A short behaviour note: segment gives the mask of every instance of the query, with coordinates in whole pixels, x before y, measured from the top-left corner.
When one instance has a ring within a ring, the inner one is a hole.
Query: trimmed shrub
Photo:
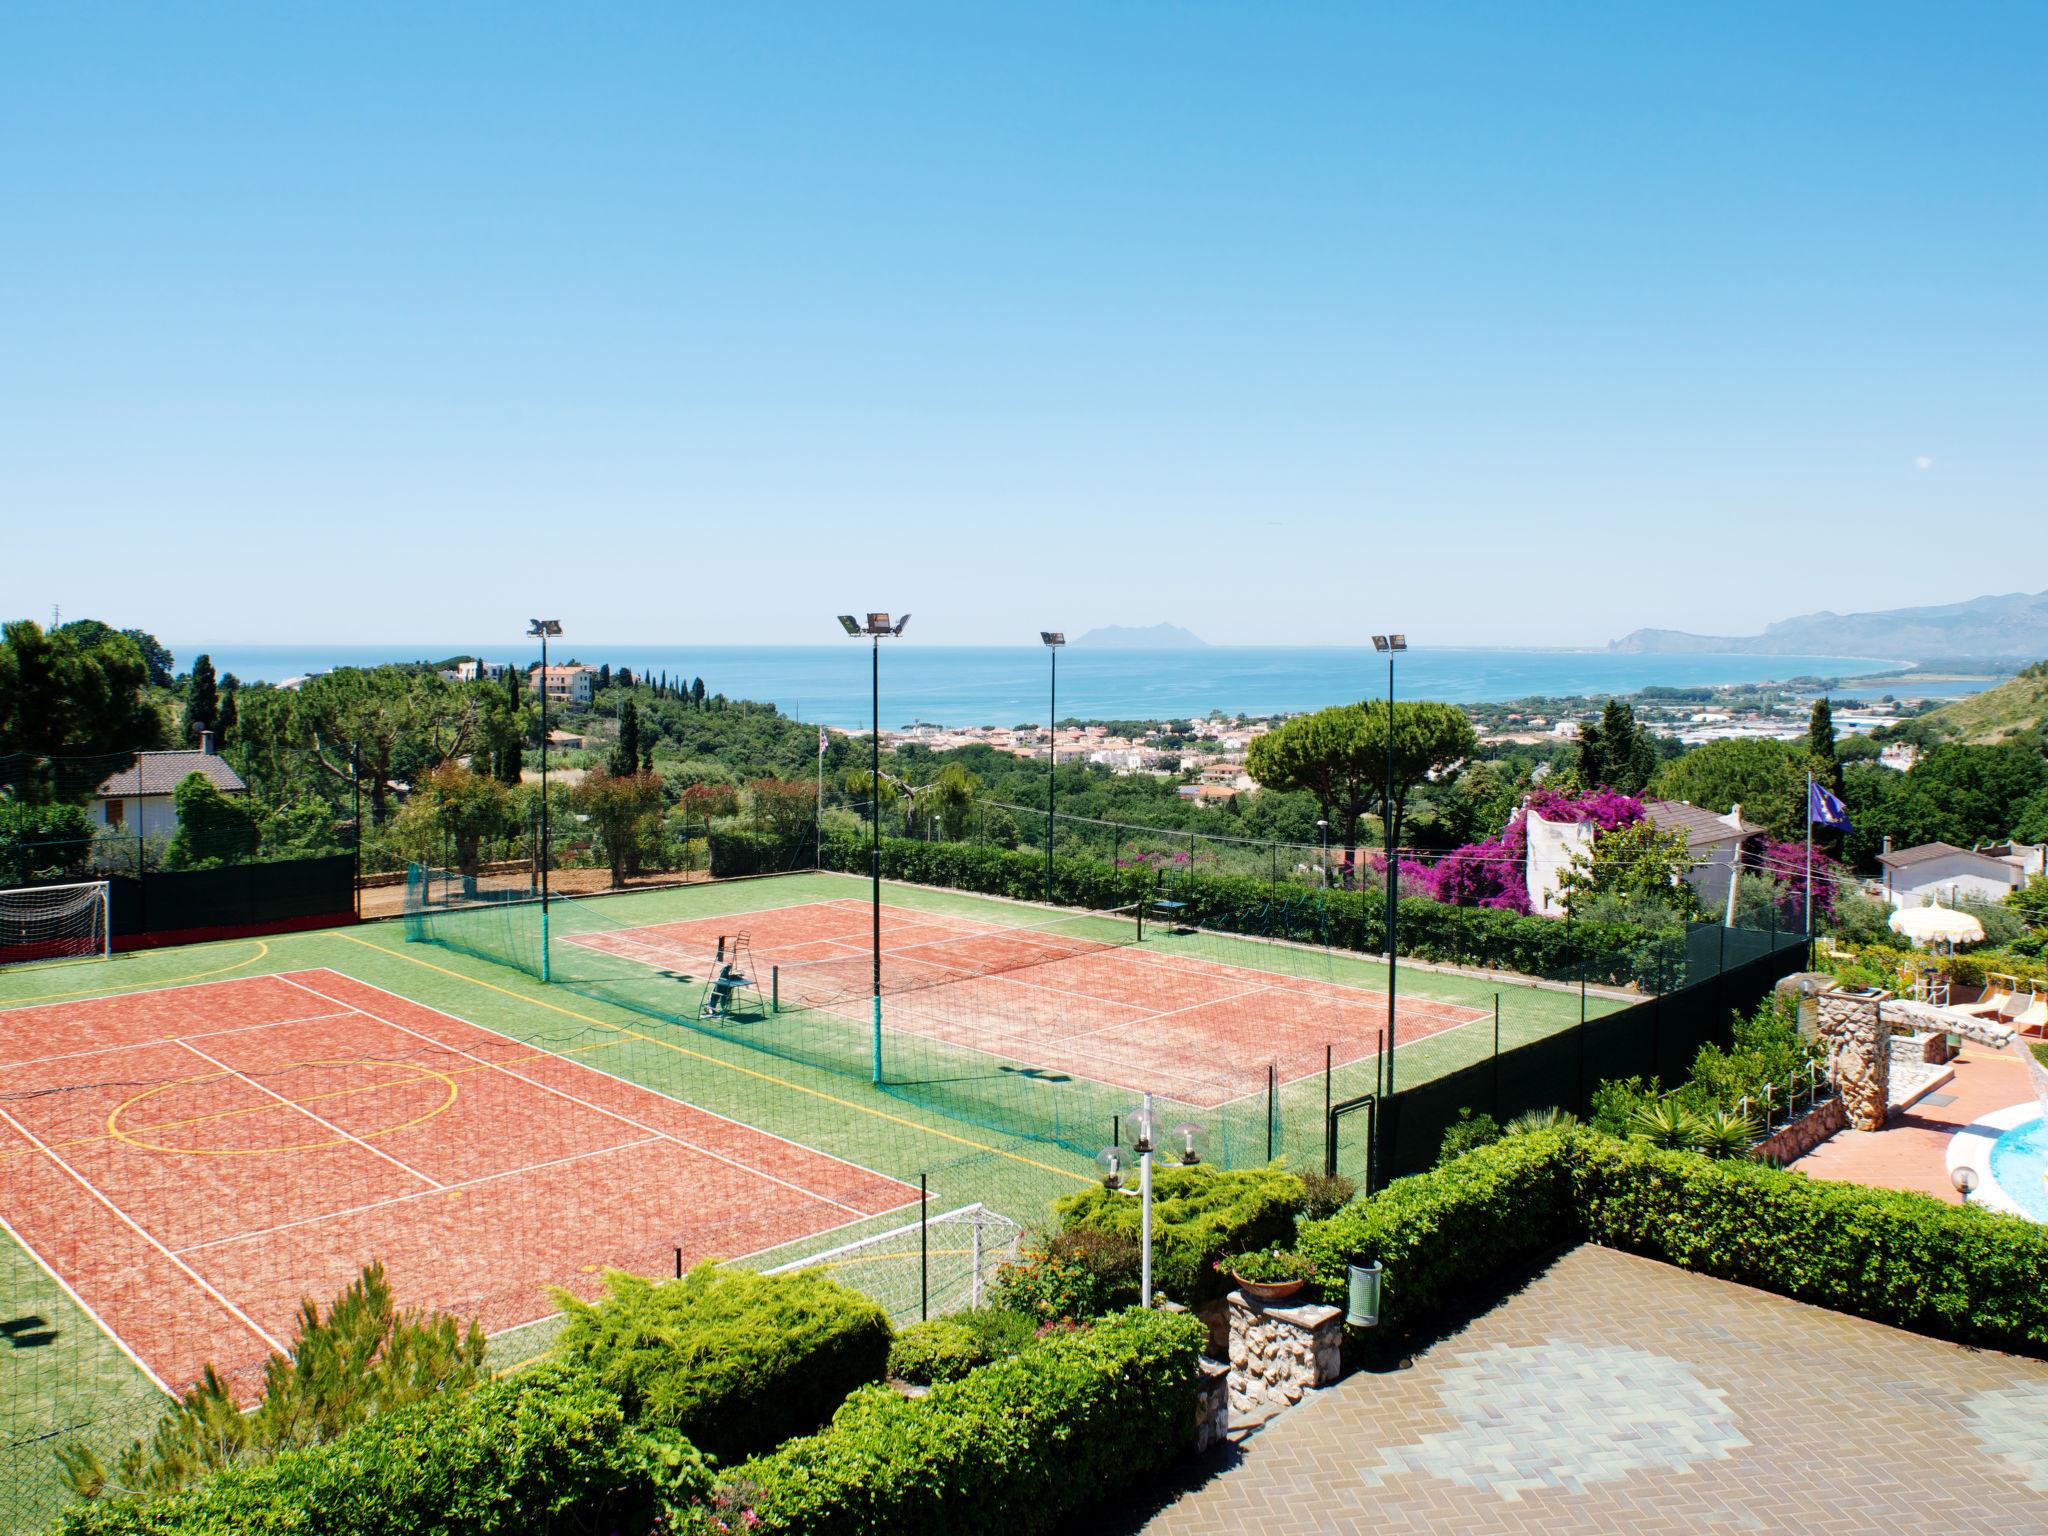
[[[73,1507],[59,1528],[63,1536],[438,1536],[512,1536],[526,1532],[591,1533],[646,1531],[665,1506],[701,1498],[710,1482],[700,1457],[678,1436],[644,1432],[630,1425],[620,1401],[585,1374],[544,1367],[476,1389],[384,1414],[319,1447],[286,1452],[260,1465],[228,1468],[200,1488],[148,1500],[115,1497]]]
[[[1439,1165],[1449,1162],[1478,1147],[1489,1145],[1501,1139],[1502,1130],[1491,1114],[1481,1113],[1475,1116],[1469,1107],[1460,1107],[1457,1119],[1447,1127],[1441,1141],[1437,1161]]]
[[[1086,1330],[1048,1335],[1021,1352],[910,1400],[884,1387],[864,1388],[849,1399],[822,1434],[797,1439],[736,1469],[727,1489],[749,1501],[759,1532],[820,1536],[887,1531],[893,1536],[952,1536],[971,1529],[1028,1533],[1070,1528],[1074,1513],[1166,1466],[1186,1451],[1192,1438],[1199,1357],[1206,1331],[1191,1315],[1132,1310]]]
[[[1719,1160],[1588,1136],[1574,1146],[1590,1237],[1603,1244],[1913,1331],[2035,1355],[2048,1354],[2048,1229],[2023,1219],[1955,1205],[1921,1194],[1824,1181],[1751,1163]]]
[[[1541,1131],[1497,1141],[1426,1173],[1395,1180],[1375,1196],[1353,1203],[1326,1220],[1302,1224],[1297,1246],[1317,1260],[1316,1290],[1323,1301],[1343,1305],[1346,1298],[1347,1266],[1354,1257],[1383,1263],[1381,1322],[1386,1329],[1404,1327],[1431,1316],[1460,1295],[1475,1289],[1503,1270],[1584,1233],[1573,1178],[1578,1132]]]
[[[1229,1171],[1199,1165],[1155,1170],[1153,1182],[1154,1282],[1161,1292],[1187,1305],[1196,1305],[1229,1289],[1228,1281],[1213,1267],[1219,1256],[1291,1241],[1306,1195],[1300,1179],[1277,1168]],[[1128,1237],[1135,1245],[1141,1226],[1140,1202],[1097,1185],[1057,1199],[1052,1210],[1065,1231],[1093,1230]]]
[[[1930,1196],[1812,1179],[1793,1171],[1622,1141],[1582,1127],[1510,1136],[1425,1174],[1401,1179],[1325,1221],[1303,1223],[1298,1246],[1317,1260],[1317,1290],[1323,1300],[1342,1304],[1349,1258],[1378,1259],[1385,1267],[1381,1319],[1389,1329],[1413,1325],[1506,1270],[1562,1243],[1585,1239],[1876,1321],[1969,1343],[2048,1357],[2048,1229],[2017,1217],[1952,1206]]]
[[[898,1334],[887,1357],[890,1375],[905,1381],[925,1385],[956,1380],[990,1359],[976,1333],[964,1324],[946,1317],[911,1324]]]
[[[882,1379],[892,1337],[886,1316],[873,1302],[814,1270],[773,1276],[706,1263],[694,1267],[682,1280],[657,1283],[619,1273],[606,1275],[607,1296],[594,1304],[557,1292],[568,1318],[557,1345],[558,1358],[586,1368],[621,1400],[633,1421],[679,1432],[705,1451],[724,1460],[746,1455],[818,1427],[855,1387]]]

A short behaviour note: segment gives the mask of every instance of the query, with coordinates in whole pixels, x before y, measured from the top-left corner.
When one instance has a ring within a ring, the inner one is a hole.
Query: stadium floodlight
[[[547,657],[547,639],[563,634],[559,619],[530,619],[529,636],[539,638],[541,645],[540,703],[541,795],[540,846],[538,859],[541,902],[541,980],[545,983],[550,980],[549,930],[549,866],[552,860],[549,836],[548,781],[548,701],[549,673]]]
[[[879,758],[879,638],[901,635],[911,616],[907,613],[892,624],[888,612],[867,612],[864,626],[851,615],[841,614],[837,618],[848,637],[871,639],[871,778],[870,782],[872,1003],[871,1080],[878,1085],[882,1082],[882,979],[881,898],[879,842],[881,772]]]
[[[1405,636],[1401,634],[1383,635],[1376,634],[1372,638],[1376,651],[1384,653],[1405,651],[1408,647]]]
[[[1045,855],[1045,902],[1051,906],[1054,901],[1054,850],[1057,753],[1057,651],[1066,644],[1064,631],[1040,631],[1041,642],[1047,647],[1050,665],[1048,744],[1049,748],[1047,825]]]

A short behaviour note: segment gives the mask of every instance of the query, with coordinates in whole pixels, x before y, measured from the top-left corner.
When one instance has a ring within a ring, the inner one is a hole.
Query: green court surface
[[[405,924],[398,921],[39,966],[0,973],[0,1060],[23,1056],[8,1030],[10,1010],[279,973],[329,969],[649,1089],[928,1190],[932,1215],[978,1202],[1027,1226],[1043,1219],[1050,1199],[1093,1178],[1087,1127],[1061,1141],[997,1132],[894,1089],[576,991],[438,944],[407,942]],[[151,1423],[162,1397],[144,1375],[9,1232],[0,1234],[0,1283],[6,1298],[0,1369],[0,1531],[42,1530],[66,1500],[53,1450],[76,1434],[107,1458]],[[1485,1058],[1495,1047],[1508,1048],[1626,1005],[1624,998],[1402,964],[1399,998],[1468,1011],[1471,1020],[1399,1045],[1399,1077],[1410,1084]],[[808,873],[564,901],[584,928],[628,929],[866,898],[867,881],[839,874]],[[1373,959],[1303,947],[1151,930],[1144,951],[1383,994],[1386,968]],[[1214,1119],[1251,1116],[1289,1165],[1322,1162],[1324,1101],[1372,1090],[1377,1063],[1368,1056],[1281,1085],[1269,1112],[1264,1094],[1216,1109]],[[993,927],[1030,927],[1055,915],[1042,908],[961,893],[886,884],[887,906]],[[903,1224],[896,1211],[746,1259],[767,1268]],[[492,1362],[507,1367],[544,1351],[554,1327],[548,1321],[500,1334],[492,1343]],[[1241,1132],[1233,1163],[1264,1162],[1265,1146]],[[1122,1104],[1120,1087],[1099,1100]]]

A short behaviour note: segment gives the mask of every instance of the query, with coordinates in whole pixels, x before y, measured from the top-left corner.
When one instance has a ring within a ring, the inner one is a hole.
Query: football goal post
[[[0,966],[56,959],[110,954],[109,883],[97,881],[0,890]]]

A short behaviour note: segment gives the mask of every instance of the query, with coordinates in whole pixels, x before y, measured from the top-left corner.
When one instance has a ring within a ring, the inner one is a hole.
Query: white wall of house
[[[178,823],[173,798],[168,795],[139,795],[94,800],[93,817],[97,827],[113,827],[119,834],[131,837],[139,836],[151,840],[167,839],[175,833]]]
[[[1561,917],[1566,914],[1558,895],[1558,877],[1581,855],[1590,856],[1595,828],[1589,823],[1549,821],[1532,812],[1526,817],[1527,841],[1526,880],[1531,912],[1537,915]]]
[[[2022,876],[2009,866],[1997,872],[1986,867],[1994,861],[1963,852],[1918,862],[1900,870],[1886,870],[1885,877],[1887,898],[1895,908],[1918,907],[1936,899],[1945,905],[1962,898],[1999,902],[2019,886]]]

